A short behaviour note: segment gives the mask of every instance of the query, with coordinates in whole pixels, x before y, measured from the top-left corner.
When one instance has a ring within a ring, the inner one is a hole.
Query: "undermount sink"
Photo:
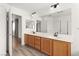
[[[57,38],[65,38],[67,36],[64,34],[58,34]]]

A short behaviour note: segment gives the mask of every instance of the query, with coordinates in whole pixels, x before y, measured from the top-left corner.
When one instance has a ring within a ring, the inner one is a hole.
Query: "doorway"
[[[12,14],[12,50],[19,48],[21,45],[22,33],[22,17],[18,15]]]
[[[7,12],[6,15],[6,56],[9,56],[10,55],[9,48],[9,12]]]

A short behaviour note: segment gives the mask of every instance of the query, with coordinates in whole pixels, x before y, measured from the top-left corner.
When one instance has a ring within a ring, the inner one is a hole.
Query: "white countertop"
[[[45,33],[35,32],[35,34],[32,33],[32,32],[28,32],[24,34],[26,34],[35,35],[36,36],[48,38],[53,39],[64,41],[69,42],[71,42],[71,36],[69,35],[59,34],[58,37],[53,36],[53,34],[47,33]]]

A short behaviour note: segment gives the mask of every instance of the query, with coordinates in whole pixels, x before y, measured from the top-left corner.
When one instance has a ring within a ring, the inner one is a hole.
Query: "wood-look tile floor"
[[[19,40],[21,39],[14,37],[13,38],[13,45],[12,43],[13,47],[13,48],[17,48],[21,45],[20,44]]]
[[[21,46],[21,47],[14,49],[13,50],[13,56],[46,56],[48,55],[44,54],[41,52],[33,48],[26,46]]]

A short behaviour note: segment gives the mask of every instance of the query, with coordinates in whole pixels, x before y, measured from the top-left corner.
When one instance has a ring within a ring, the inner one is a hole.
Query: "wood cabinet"
[[[25,44],[30,46],[33,47],[34,47],[34,36],[32,35],[25,34],[24,36],[24,40]]]
[[[30,35],[26,34],[24,36],[24,43],[27,45],[29,45],[29,36]]]
[[[67,53],[68,51],[68,56],[71,56],[71,43],[69,41],[67,44],[68,49]]]
[[[71,43],[69,42],[62,41],[54,39],[46,38],[32,35],[25,34],[24,37],[25,41],[24,39],[25,44],[30,46],[36,49],[40,50],[40,52],[42,52],[48,55],[53,56],[70,56],[71,54]]]
[[[34,47],[34,36],[33,35],[29,35],[29,46]]]
[[[37,36],[35,36],[35,48],[39,50],[41,49],[41,38]]]
[[[53,40],[53,56],[66,56],[71,55],[70,52],[70,47],[69,49],[70,45],[69,47],[70,44],[68,42],[56,40]]]
[[[47,38],[41,38],[41,51],[49,55],[51,55],[52,52],[50,51],[52,47],[51,44],[52,44],[52,40],[51,40]]]

